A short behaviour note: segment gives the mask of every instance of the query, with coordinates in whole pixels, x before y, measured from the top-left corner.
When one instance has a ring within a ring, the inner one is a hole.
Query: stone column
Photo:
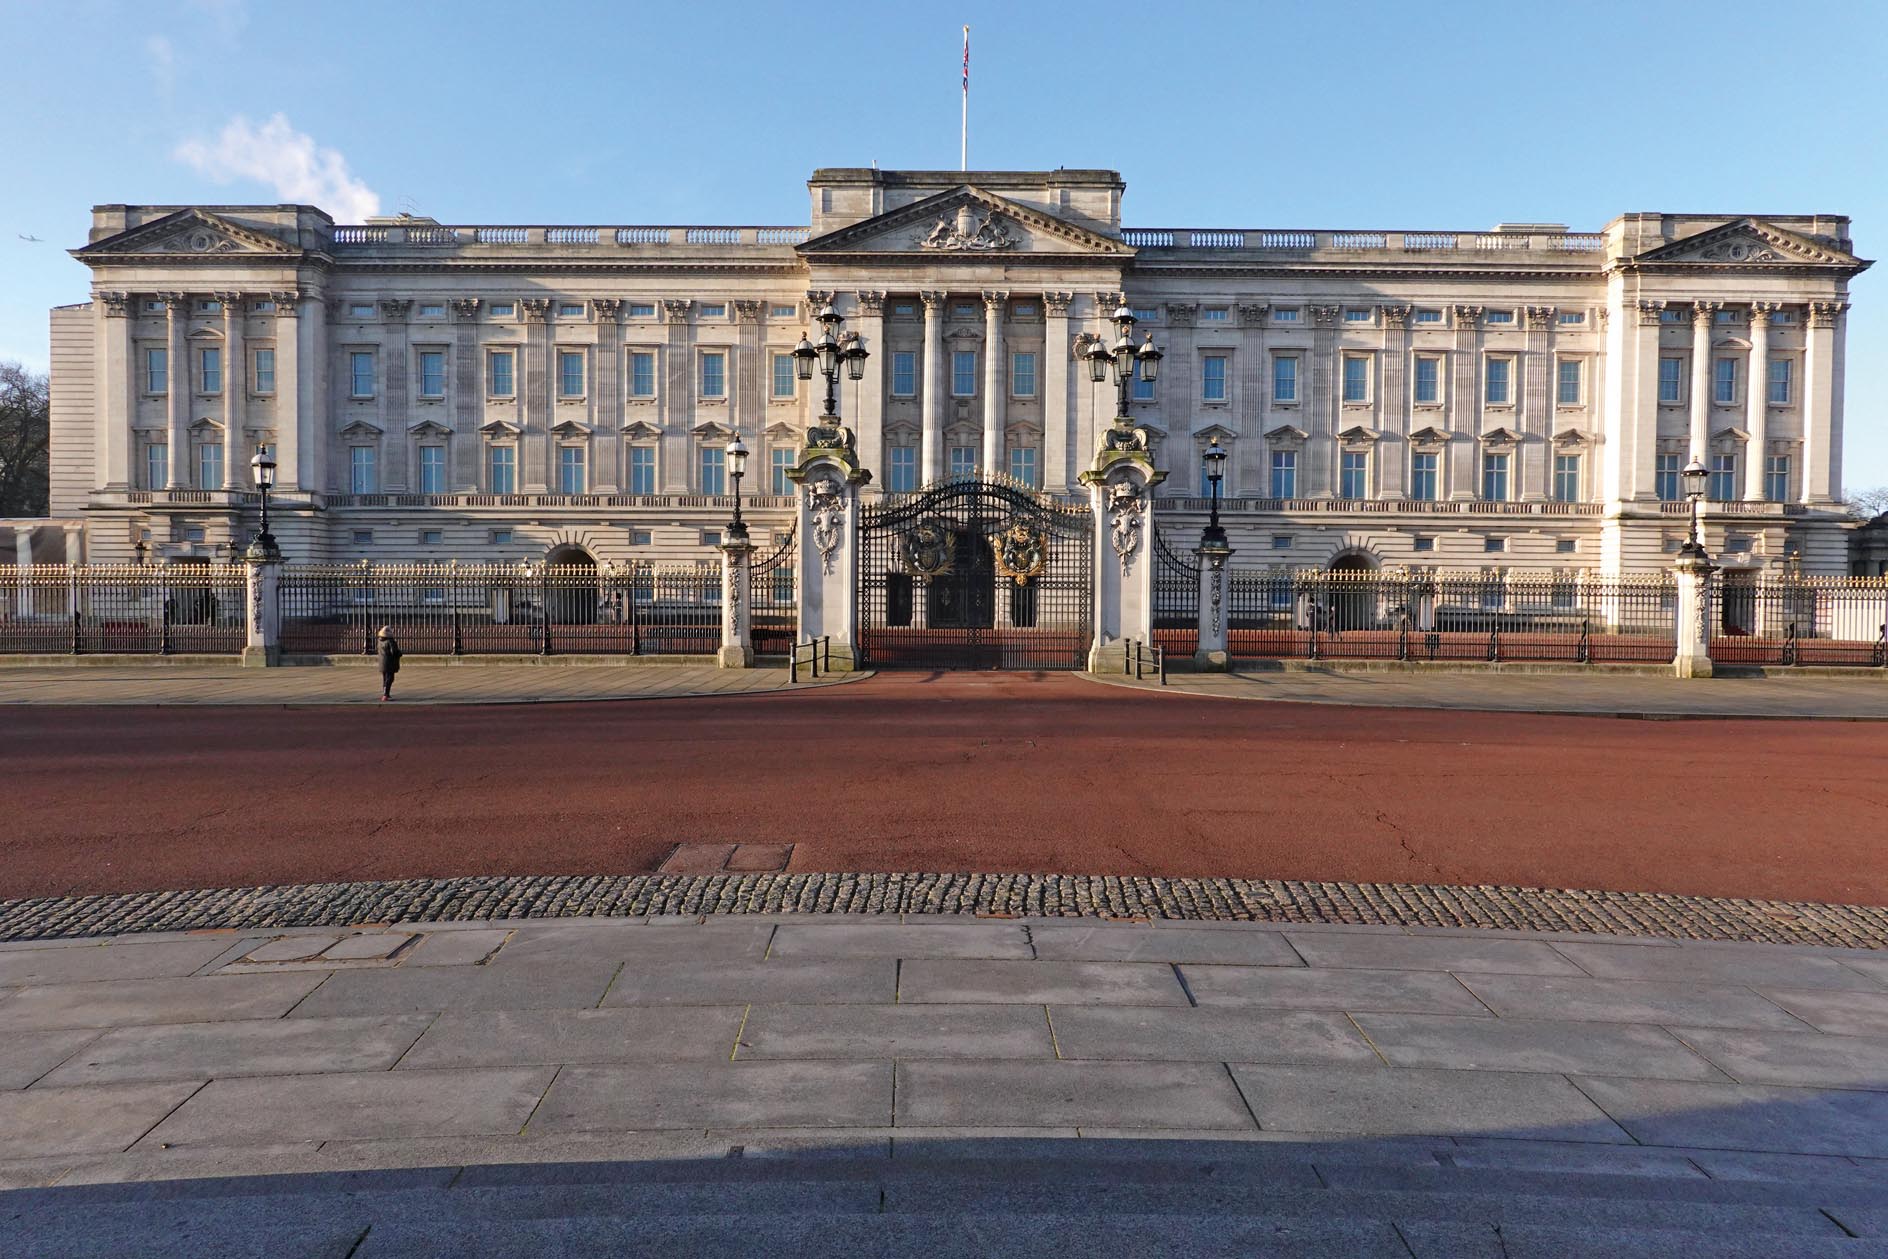
[[[1458,305],[1453,308],[1455,337],[1451,360],[1453,371],[1446,402],[1449,428],[1454,435],[1442,454],[1449,467],[1439,470],[1438,497],[1453,500],[1471,500],[1479,497],[1483,384],[1483,368],[1481,360],[1481,324],[1484,308],[1480,306]]]
[[[252,546],[245,560],[247,571],[246,637],[241,663],[246,667],[274,667],[280,663],[279,583],[282,561],[280,553],[272,548]]]
[[[658,472],[660,491],[668,495],[689,493],[692,474],[690,424],[694,383],[692,332],[689,318],[692,302],[687,299],[665,299],[662,303],[662,316],[667,336],[663,356],[663,381],[659,399],[661,433],[659,441]]]
[[[1270,396],[1270,361],[1264,337],[1270,305],[1262,303],[1241,303],[1235,309],[1242,332],[1237,357],[1237,408],[1228,426],[1236,431],[1224,489],[1225,497],[1260,496],[1269,490],[1263,465],[1266,403]],[[1200,493],[1205,494],[1209,487],[1201,486]]]
[[[985,474],[1004,473],[1006,374],[1003,361],[1004,347],[1002,323],[1009,292],[985,290],[982,294],[986,314],[985,323],[983,376],[983,420],[982,469]]]
[[[1768,354],[1770,317],[1779,304],[1772,302],[1752,302],[1750,309],[1750,335],[1751,347],[1747,372],[1746,425],[1749,434],[1744,481],[1744,499],[1758,503],[1765,498],[1765,467],[1768,451]]]
[[[1380,365],[1381,395],[1379,410],[1379,427],[1383,434],[1372,450],[1374,492],[1370,497],[1382,499],[1398,499],[1403,496],[1409,464],[1407,436],[1413,425],[1408,380],[1411,349],[1409,322],[1412,306],[1398,304],[1381,307],[1384,324],[1382,361]]]
[[[1802,413],[1804,502],[1811,504],[1834,503],[1840,490],[1840,383],[1846,302],[1831,300],[1810,301],[1806,331]]]
[[[1193,662],[1197,671],[1225,672],[1230,666],[1228,639],[1230,560],[1233,550],[1223,540],[1205,541],[1194,551],[1199,560],[1198,642]]]
[[[1296,498],[1334,498],[1336,487],[1335,465],[1336,433],[1341,426],[1341,353],[1338,343],[1341,306],[1316,304],[1308,308],[1313,320],[1312,379],[1312,400],[1300,413],[1305,414],[1307,435],[1297,475]]]
[[[519,300],[525,335],[521,352],[518,413],[520,430],[516,491],[541,494],[548,493],[554,436],[551,432],[555,409],[551,366],[548,361],[549,350],[548,299],[526,298]]]
[[[407,320],[412,303],[409,299],[381,300],[379,305],[390,326],[391,337],[382,344],[386,357],[383,385],[377,409],[384,432],[379,451],[378,488],[383,492],[399,492],[407,489],[407,424],[412,413],[414,392],[410,382],[410,331]]]
[[[1069,329],[1069,311],[1074,294],[1066,292],[1044,292],[1042,296],[1045,319],[1045,334],[1041,365],[1041,382],[1043,432],[1043,490],[1051,494],[1067,493],[1070,482],[1070,451],[1075,448],[1073,427],[1074,411],[1071,395],[1072,378],[1086,378],[1081,371],[1072,372],[1072,341]]]
[[[272,403],[274,438],[272,452],[278,464],[276,485],[279,490],[307,489],[315,484],[305,467],[300,428],[302,417],[300,402],[302,387],[300,367],[300,292],[291,290],[271,293],[270,299],[274,304],[274,327],[276,358],[276,388]]]
[[[29,525],[14,525],[15,558],[18,584],[17,593],[17,614],[23,620],[31,619],[34,611],[33,589],[30,579],[33,562],[33,528]]]
[[[1164,472],[1155,468],[1148,451],[1135,444],[1123,447],[1104,447],[1081,479],[1088,486],[1095,528],[1093,595],[1095,600],[1092,643],[1087,664],[1091,672],[1119,671],[1129,642],[1152,640],[1153,488],[1166,478]],[[1134,442],[1114,429],[1109,441]]]
[[[592,367],[594,382],[593,434],[588,443],[589,492],[599,494],[617,494],[623,478],[621,428],[625,416],[623,375],[625,347],[620,319],[624,302],[615,298],[593,299],[597,328]]]
[[[948,365],[944,362],[943,335],[943,314],[947,296],[944,292],[924,292],[920,294],[925,310],[924,346],[922,358],[922,449],[921,454],[922,484],[930,484],[944,476],[943,420],[945,393],[948,387]]]
[[[856,312],[853,317],[854,331],[858,333],[869,356],[865,361],[863,375],[857,386],[857,413],[853,421],[862,466],[881,476],[886,472],[884,461],[884,415],[889,354],[884,345],[884,305],[887,295],[884,291],[869,290],[856,292]]]
[[[1704,552],[1700,549],[1682,552],[1674,567],[1677,584],[1675,675],[1680,678],[1709,678],[1714,674],[1709,650],[1710,580],[1716,569]]]
[[[132,485],[131,425],[143,387],[140,378],[143,367],[136,352],[134,307],[135,295],[124,292],[99,292],[95,324],[100,350],[95,361],[94,380],[96,395],[93,432],[95,466],[91,485],[98,488],[127,489]]]
[[[217,293],[224,317],[223,444],[223,489],[232,492],[242,489],[246,475],[243,434],[246,421],[246,403],[249,385],[249,371],[246,352],[244,294],[237,292]]]
[[[453,298],[450,303],[453,322],[453,382],[449,425],[452,431],[449,448],[446,488],[449,492],[478,492],[481,484],[481,445],[479,428],[486,388],[486,368],[478,337],[478,318],[482,298]]]
[[[1711,403],[1711,386],[1710,347],[1712,322],[1720,303],[1700,300],[1693,303],[1693,336],[1692,345],[1689,447],[1688,456],[1708,461],[1709,433],[1709,415]]]
[[[800,643],[830,637],[832,655],[842,661],[841,670],[854,667],[857,618],[856,560],[859,537],[858,489],[870,477],[849,451],[811,447],[790,475],[798,485],[797,544]]]
[[[1550,488],[1553,429],[1558,386],[1552,351],[1556,311],[1552,306],[1530,306],[1524,309],[1525,329],[1518,379],[1514,384],[1521,402],[1517,432],[1523,440],[1514,454],[1513,480],[1509,496],[1521,501],[1544,501]]]
[[[188,405],[191,394],[192,375],[187,356],[185,333],[190,298],[187,294],[169,293],[164,296],[167,313],[167,454],[166,489],[182,489],[186,485]]]
[[[750,668],[753,664],[749,592],[751,557],[756,547],[743,535],[737,538],[732,537],[718,548],[722,555],[722,632],[717,664],[722,668]]]

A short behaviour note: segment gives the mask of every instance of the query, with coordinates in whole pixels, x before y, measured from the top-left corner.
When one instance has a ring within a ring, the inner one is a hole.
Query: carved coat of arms
[[[940,218],[930,232],[917,241],[921,248],[948,251],[988,251],[1014,248],[1018,242],[1006,222],[991,212],[975,222],[967,215],[961,215],[956,219]]]
[[[906,564],[908,571],[915,576],[932,577],[951,572],[954,560],[954,541],[951,535],[943,526],[933,523],[923,523],[912,528],[904,539]]]
[[[996,538],[993,549],[995,569],[1020,587],[1046,571],[1048,560],[1047,540],[1044,534],[1023,524],[1016,524]]]

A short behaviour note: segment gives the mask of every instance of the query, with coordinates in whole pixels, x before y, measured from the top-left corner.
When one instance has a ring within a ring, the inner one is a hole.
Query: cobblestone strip
[[[1058,875],[762,873],[758,874],[474,877],[38,898],[0,902],[0,940],[13,941],[191,929],[261,929],[355,924],[539,918],[768,913],[857,913],[1069,917],[1498,928],[1888,949],[1888,907],[1513,887]]]

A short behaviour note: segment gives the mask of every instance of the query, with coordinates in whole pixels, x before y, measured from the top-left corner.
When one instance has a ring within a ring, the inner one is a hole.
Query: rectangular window
[[[1411,462],[1410,499],[1418,501],[1435,501],[1438,496],[1438,456],[1434,453],[1414,453]]]
[[[1787,501],[1789,497],[1790,467],[1790,457],[1786,455],[1767,457],[1765,463],[1765,497],[1768,501],[1777,502]]]
[[[1561,326],[1580,325],[1584,324],[1586,320],[1586,314],[1582,311],[1562,311],[1558,313],[1557,320]]]
[[[977,470],[978,449],[973,446],[951,446],[948,451],[948,474],[954,477],[958,477],[974,475]]]
[[[491,304],[489,308],[489,315],[495,319],[508,319],[515,316],[515,304],[508,302]]]
[[[354,545],[360,546],[371,545],[373,541],[373,531],[364,529],[358,529],[351,532],[352,541]]]
[[[1508,497],[1509,455],[1502,453],[1485,453],[1483,460],[1482,499],[1490,501],[1505,501]]]
[[[419,305],[419,317],[423,319],[443,319],[445,315],[445,306],[441,304],[428,303]]]
[[[1367,323],[1372,321],[1374,312],[1372,308],[1349,308],[1344,311],[1344,321],[1351,323]]]
[[[1556,455],[1554,459],[1552,496],[1555,501],[1567,503],[1581,501],[1581,459],[1579,455]]]
[[[420,379],[420,396],[430,398],[440,398],[444,396],[446,376],[446,354],[442,351],[422,351],[419,355]]]
[[[1681,497],[1680,485],[1681,465],[1680,456],[1676,454],[1658,454],[1655,458],[1655,494],[1660,501],[1678,501]]]
[[[797,464],[797,453],[794,449],[775,447],[770,452],[770,492],[776,496],[786,496],[794,493],[794,484],[788,474]]]
[[[726,357],[724,353],[702,353],[700,362],[701,382],[701,396],[705,398],[724,398],[726,394]]]
[[[892,358],[892,377],[891,392],[894,397],[911,397],[916,395],[916,353],[911,351],[894,351]]]
[[[726,303],[703,303],[699,309],[699,317],[706,319],[710,318],[717,319],[726,318]]]
[[[1737,497],[1736,456],[1729,454],[1715,454],[1710,459],[1707,499],[1714,501],[1734,501]]]
[[[1297,403],[1298,360],[1297,356],[1279,356],[1274,358],[1273,385],[1273,403]]]
[[[581,303],[560,303],[558,307],[558,317],[563,318],[582,318],[585,313],[585,306]]]
[[[1512,359],[1491,357],[1485,361],[1485,388],[1484,403],[1490,405],[1507,405],[1512,403]]]
[[[720,495],[726,493],[725,464],[725,450],[719,446],[704,446],[699,449],[699,492],[708,495]]]
[[[355,494],[368,494],[376,492],[376,449],[371,446],[355,446],[350,448],[350,491]]]
[[[1012,396],[1019,398],[1034,398],[1037,392],[1037,355],[1033,352],[1021,352],[1012,354],[1011,389]]]
[[[1362,355],[1344,355],[1342,362],[1342,400],[1347,403],[1363,403],[1369,401],[1369,359]]]
[[[1510,310],[1491,310],[1485,312],[1485,322],[1489,324],[1512,324],[1514,320],[1514,312]]]
[[[1228,400],[1227,387],[1227,361],[1224,356],[1208,355],[1202,359],[1201,397],[1204,402],[1224,402]]]
[[[221,300],[207,299],[198,301],[197,308],[200,313],[213,313],[220,312],[222,305]]]
[[[774,353],[771,358],[771,393],[774,398],[793,398],[797,390],[796,362],[790,353]]]
[[[145,489],[158,490],[165,488],[168,480],[168,446],[164,443],[152,443],[146,447],[145,472]]]
[[[446,452],[443,446],[428,445],[419,447],[419,492],[426,494],[440,494],[445,492],[446,478]]]
[[[372,318],[376,310],[372,303],[355,303],[350,306],[351,316],[357,319]]]
[[[260,395],[273,394],[275,390],[275,351],[271,348],[260,348],[254,351],[253,360],[252,392]]]
[[[443,541],[443,530],[430,529],[421,531],[420,540],[423,545],[440,545]]]
[[[770,306],[770,318],[784,318],[791,319],[797,315],[797,307],[791,304],[783,304],[775,303]]]
[[[901,302],[893,304],[892,311],[893,316],[914,316],[916,312],[916,303]],[[794,313],[792,308],[786,308],[786,313],[790,314]]]
[[[1009,474],[1013,479],[1033,488],[1037,485],[1037,451],[1034,447],[1020,446],[1011,448],[1008,453],[1009,461]]]
[[[1433,356],[1418,356],[1414,363],[1414,401],[1418,404],[1438,404],[1440,400],[1441,358]]]
[[[205,348],[200,351],[200,391],[205,394],[216,394],[222,391],[222,382],[221,351],[217,348]]]
[[[1685,398],[1685,359],[1667,357],[1659,359],[1659,401],[1667,403],[1683,402]]]
[[[1506,548],[1506,538],[1490,536],[1483,539],[1484,551],[1489,553],[1504,552]]]
[[[224,448],[221,442],[201,444],[198,448],[198,488],[206,490],[221,488],[223,480],[223,462]]]
[[[1275,451],[1271,453],[1270,470],[1270,496],[1277,499],[1296,498],[1296,451]]]
[[[503,398],[515,396],[515,382],[514,373],[515,357],[513,351],[492,351],[488,356],[488,388],[490,396]]]
[[[1718,404],[1731,404],[1737,401],[1738,362],[1732,358],[1717,358],[1713,364],[1713,401]]]
[[[1286,550],[1291,549],[1293,540],[1292,535],[1271,535],[1271,550]]]
[[[1667,324],[1677,324],[1685,322],[1688,312],[1680,308],[1667,307],[1660,310],[1660,322]]]
[[[580,352],[560,351],[558,355],[559,387],[559,396],[566,398],[578,398],[584,396],[584,355]]]
[[[705,547],[719,547],[723,541],[723,533],[719,529],[701,530],[700,539],[700,544]]]
[[[583,494],[586,489],[586,466],[585,451],[582,447],[564,446],[558,448],[557,472],[559,493],[569,495]]]
[[[1739,322],[1740,315],[1739,311],[1726,309],[1715,312],[1714,321],[1718,324],[1734,324]]]
[[[513,540],[513,531],[509,529],[493,529],[489,536],[491,544],[500,545],[509,545]]]
[[[367,351],[356,351],[349,354],[350,370],[350,395],[356,398],[369,398],[374,396],[375,388],[375,372],[374,353]]]
[[[632,529],[630,533],[630,541],[632,546],[648,546],[652,544],[652,532],[647,530],[640,530]]]
[[[629,307],[629,318],[634,319],[654,319],[656,315],[656,304],[652,302],[630,302]]]
[[[1768,378],[1767,401],[1771,404],[1788,405],[1792,400],[1792,360],[1785,358],[1771,358],[1767,365]]]
[[[971,318],[977,315],[977,307],[971,303],[956,303],[952,309],[953,316],[960,318]]]
[[[653,495],[656,491],[656,450],[651,447],[640,446],[629,449],[629,492],[634,495]]]
[[[1203,322],[1226,322],[1229,318],[1229,308],[1206,308],[1201,311],[1201,318]]]
[[[489,492],[496,494],[511,494],[516,492],[516,448],[511,446],[494,446],[488,450],[488,476]]]
[[[167,392],[167,351],[162,349],[147,349],[145,354],[146,376],[146,393],[163,394]]]
[[[1147,402],[1154,400],[1154,382],[1145,378],[1137,372],[1131,382],[1131,398],[1135,401]]]
[[[1581,404],[1583,395],[1583,360],[1562,358],[1557,362],[1557,404],[1563,406],[1577,406]]]
[[[1367,486],[1368,453],[1361,451],[1343,451],[1341,455],[1339,497],[1344,499],[1359,500],[1368,497]]]
[[[1284,323],[1295,323],[1300,321],[1300,309],[1293,307],[1285,307],[1283,308],[1275,308],[1272,313],[1275,322]]]
[[[907,493],[917,489],[917,448],[910,446],[894,446],[889,449],[888,491],[895,493]]]
[[[953,396],[962,397],[974,396],[977,391],[977,351],[954,351],[951,356],[952,370],[952,382],[951,391]]]
[[[1439,308],[1418,308],[1415,312],[1414,319],[1417,324],[1434,324],[1438,325],[1444,323],[1443,311]]]
[[[632,397],[645,398],[654,397],[656,392],[655,377],[655,354],[651,351],[631,351],[630,356],[630,392]]]
[[[1432,536],[1414,536],[1412,540],[1412,550],[1416,552],[1434,552],[1436,539]]]

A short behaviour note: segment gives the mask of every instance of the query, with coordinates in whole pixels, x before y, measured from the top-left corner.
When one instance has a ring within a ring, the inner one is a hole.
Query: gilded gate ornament
[[[994,564],[998,573],[1013,580],[1017,586],[1023,586],[1046,571],[1048,559],[1046,535],[1019,523],[997,537],[994,548]]]
[[[940,524],[929,522],[915,525],[903,539],[907,572],[915,576],[933,577],[952,572],[954,565],[954,547],[952,535]]]
[[[1141,491],[1134,485],[1124,481],[1110,483],[1107,507],[1110,518],[1110,543],[1121,561],[1123,573],[1131,572],[1133,558],[1140,545],[1143,522],[1143,499]]]

